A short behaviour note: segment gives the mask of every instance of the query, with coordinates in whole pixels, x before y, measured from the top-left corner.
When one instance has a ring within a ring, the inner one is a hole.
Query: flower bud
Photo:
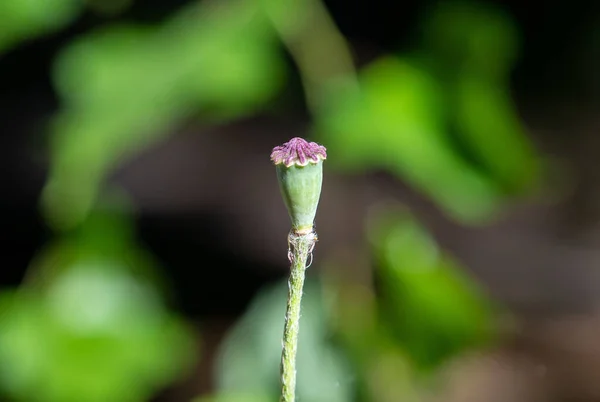
[[[275,147],[271,154],[271,159],[275,165],[281,192],[292,222],[292,230],[298,234],[306,234],[312,231],[321,191],[322,181],[322,163],[326,158],[326,148],[314,142],[308,142],[300,137],[296,137],[281,146]]]

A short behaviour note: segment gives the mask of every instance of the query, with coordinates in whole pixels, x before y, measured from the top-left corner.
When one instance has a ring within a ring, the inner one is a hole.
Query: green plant
[[[293,402],[295,398],[296,370],[296,360],[301,303],[307,260],[313,249],[317,240],[317,236],[313,228],[313,224],[317,209],[321,191],[322,181],[322,162],[326,157],[326,148],[313,142],[310,143],[301,138],[295,137],[282,146],[275,147],[271,155],[272,160],[276,166],[280,188],[292,222],[292,229],[288,237],[288,257],[291,263],[289,285],[289,291],[283,338],[283,347],[281,364],[282,402]]]

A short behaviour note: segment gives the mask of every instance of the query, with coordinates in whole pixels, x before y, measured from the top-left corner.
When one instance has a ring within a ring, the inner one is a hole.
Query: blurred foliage
[[[336,318],[331,324],[337,339],[346,354],[357,377],[355,392],[358,401],[382,402],[391,402],[398,401],[415,402],[420,400],[417,377],[406,354],[400,345],[385,328],[384,317],[380,314],[378,297],[369,284],[359,284],[338,278],[335,282],[336,300],[334,309]],[[343,272],[343,266],[338,268]]]
[[[494,342],[496,310],[485,296],[452,259],[441,250],[434,241],[409,213],[398,206],[386,207],[375,212],[369,222],[368,235],[376,280],[374,285],[353,282],[340,278],[336,280],[335,334],[359,379],[357,392],[361,401],[385,402],[426,400],[429,390],[430,382],[444,365],[475,349],[483,348]],[[339,267],[334,272],[343,273],[343,267]]]
[[[68,46],[58,57],[54,78],[64,106],[52,125],[51,172],[43,197],[43,206],[49,220],[58,230],[78,225],[92,209],[105,176],[125,157],[163,137],[179,123],[199,111],[205,111],[205,118],[216,121],[242,116],[255,110],[266,102],[281,85],[283,61],[276,56],[277,42],[265,16],[252,0],[239,0],[225,3],[204,2],[191,5],[158,27],[146,27],[130,25],[111,26],[86,35]]]
[[[508,75],[514,62],[517,37],[512,21],[500,12],[480,5],[443,2],[423,19],[423,41],[413,55],[399,56],[385,55],[367,65],[359,74],[360,90],[337,87],[327,95],[316,129],[322,141],[330,146],[331,163],[341,169],[356,171],[382,169],[407,180],[434,200],[451,216],[464,222],[480,222],[496,213],[507,195],[518,195],[530,192],[537,179],[539,167],[532,145],[528,141],[508,93]]]
[[[82,4],[82,0],[2,0],[0,3],[0,53],[1,53],[13,47],[22,41],[34,38],[38,36],[52,32],[67,24],[77,16]]]
[[[432,370],[448,359],[470,347],[482,346],[489,342],[494,332],[493,321],[495,316],[492,307],[473,281],[459,268],[458,264],[441,251],[423,227],[407,213],[390,210],[384,212],[374,220],[370,236],[371,244],[375,251],[379,286],[381,290],[381,304],[385,322],[410,358],[413,365],[420,370]]]
[[[225,340],[219,354],[215,375],[218,392],[224,395],[266,395],[273,401],[278,400],[280,390],[279,381],[279,371],[281,355],[282,318],[285,314],[287,295],[287,283],[283,282],[273,287],[263,290],[252,303],[245,314]],[[331,318],[329,314],[330,310],[321,293],[321,288],[317,282],[307,280],[303,297],[301,330],[299,336],[297,364],[297,398],[307,402],[343,402],[351,400],[352,379],[345,360],[338,349],[330,341],[328,323]]]
[[[199,397],[193,400],[193,402],[275,402],[279,399],[270,397],[263,395],[257,395],[249,393],[237,393],[233,392],[231,393],[225,393],[212,396]]]
[[[126,223],[117,218],[106,215],[94,215],[79,232],[66,239],[57,241],[42,253],[30,268],[28,280],[19,290],[5,290],[0,295],[0,387],[6,397],[27,401],[53,402],[86,401],[93,402],[120,401],[145,402],[158,390],[184,374],[192,362],[195,348],[192,333],[184,322],[168,310],[161,299],[156,275],[149,257],[132,244]]]
[[[410,62],[391,56],[387,56],[374,62],[361,72],[361,93],[341,91],[334,97],[321,123],[321,139],[329,148],[331,165],[346,170],[384,169],[407,179],[440,204],[456,217],[465,220],[479,219],[489,216],[500,204],[500,192],[494,182],[471,166],[452,149],[443,126],[440,91],[432,77]]]
[[[431,63],[428,67],[440,78],[444,77],[448,78],[463,74],[471,73],[493,81],[506,79],[512,68],[517,58],[520,38],[516,27],[511,18],[500,8],[490,3],[480,3],[460,1],[435,3],[424,16],[420,28],[420,52],[429,56]]]
[[[0,4],[0,54],[10,50],[23,42],[52,33],[67,25],[77,17],[85,6],[100,14],[114,15],[124,11],[132,4],[134,0],[13,0],[3,0]]]
[[[424,69],[440,82],[444,89],[446,116],[451,130],[470,157],[510,194],[526,191],[535,183],[539,168],[531,145],[528,141],[509,94],[510,74],[517,56],[519,36],[513,22],[503,11],[488,5],[476,5],[472,3],[459,3],[445,2],[439,4],[425,20],[422,49],[420,55]]]

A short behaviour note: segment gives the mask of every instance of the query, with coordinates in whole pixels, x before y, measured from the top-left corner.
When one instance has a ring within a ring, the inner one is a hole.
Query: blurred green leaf
[[[425,19],[423,46],[419,51],[423,67],[439,82],[444,94],[445,112],[451,129],[470,158],[508,194],[519,194],[531,189],[535,184],[539,168],[534,149],[528,138],[509,93],[509,75],[516,60],[519,35],[511,18],[500,9],[491,5],[469,2],[444,2],[436,5]]]
[[[183,368],[189,366],[189,353],[193,342],[180,320],[168,316],[151,292],[120,272],[102,266],[82,265],[62,274],[43,296],[26,293],[5,293],[0,324],[0,358],[4,364],[0,381],[10,395],[21,400],[50,402],[89,401],[146,401],[156,390],[180,376]]]
[[[262,8],[259,0],[237,0],[224,5],[216,4],[187,9],[168,22],[163,31],[161,47],[172,48],[179,62],[177,69],[184,81],[183,87],[202,107],[211,107],[211,114],[220,117],[235,117],[252,112],[269,100],[281,86],[284,78],[284,65],[279,52],[279,40]]]
[[[279,399],[276,398],[247,393],[224,393],[213,396],[207,396],[195,398],[192,402],[275,402]]]
[[[490,303],[470,279],[456,264],[441,251],[423,228],[409,214],[390,211],[382,214],[374,221],[370,234],[371,242],[377,259],[379,280],[381,288],[381,306],[391,330],[417,368],[427,371],[468,348],[481,346],[490,340],[493,333],[493,311]]]
[[[410,61],[389,56],[375,61],[361,72],[362,93],[339,91],[333,95],[320,123],[319,131],[323,142],[328,145],[333,166],[346,169],[385,169],[407,180],[434,199],[452,216],[468,221],[478,220],[491,214],[499,204],[500,194],[494,183],[472,167],[452,149],[445,130],[442,94],[437,82],[424,70]]]
[[[357,386],[358,400],[374,402],[395,402],[401,400],[407,402],[414,402],[420,400],[415,373],[408,357],[389,332],[387,325],[386,316],[381,316],[377,310],[375,294],[364,284],[354,284],[335,281],[335,288],[336,299],[335,308],[336,339],[340,340],[353,365],[354,370],[358,373]]]
[[[216,122],[250,113],[263,105],[281,85],[283,74],[282,62],[277,56],[276,37],[269,27],[267,20],[254,0],[239,0],[226,3],[193,4],[176,15],[159,28],[120,25],[106,28],[80,38],[65,49],[57,60],[54,76],[57,88],[64,102],[62,111],[54,119],[51,132],[51,173],[42,197],[42,205],[50,223],[57,229],[70,228],[81,223],[96,201],[104,178],[120,161],[163,137],[178,124],[198,111],[205,111],[207,119]]]
[[[193,359],[195,346],[191,331],[183,320],[168,310],[162,299],[149,257],[135,247],[126,224],[120,220],[98,216],[70,238],[55,242],[33,262],[26,283],[17,291],[0,293],[0,385],[12,399],[45,402],[106,401],[145,402],[159,389],[179,378],[189,369]]]
[[[456,92],[453,104],[454,117],[458,133],[477,160],[505,189],[512,193],[521,193],[530,189],[535,185],[539,170],[535,153],[525,134],[525,131],[515,112],[511,99],[501,86],[489,81],[480,79],[476,76],[467,76],[457,80],[454,87]]]
[[[353,171],[382,169],[401,177],[430,197],[452,217],[466,223],[478,223],[494,215],[507,195],[521,194],[534,188],[540,169],[533,146],[529,141],[509,96],[508,75],[516,57],[518,42],[518,33],[511,19],[499,9],[477,3],[459,2],[445,2],[434,6],[424,19],[421,46],[412,57],[382,57],[361,70],[359,76],[361,91],[340,87],[330,92],[317,125],[317,132],[330,149],[332,166]]]
[[[2,0],[0,3],[0,52],[7,50],[24,40],[30,39],[56,30],[69,22],[76,16],[83,4],[80,0]]]
[[[281,352],[281,344],[287,296],[287,283],[280,283],[275,287],[262,291],[252,303],[244,317],[238,322],[221,347],[216,368],[216,380],[219,394],[227,395],[231,393],[269,395],[274,401],[278,398]],[[345,402],[351,400],[352,390],[349,373],[344,359],[339,352],[328,340],[328,326],[327,309],[319,295],[320,289],[318,284],[309,280],[306,284],[303,299],[301,327],[299,338],[297,365],[297,391],[298,399],[308,402]]]
[[[429,56],[432,68],[438,76],[450,78],[459,74],[477,73],[489,80],[507,76],[517,56],[519,37],[517,29],[513,21],[502,9],[489,3],[485,3],[469,1],[446,1],[436,3],[425,16],[421,27],[422,31],[421,51]]]

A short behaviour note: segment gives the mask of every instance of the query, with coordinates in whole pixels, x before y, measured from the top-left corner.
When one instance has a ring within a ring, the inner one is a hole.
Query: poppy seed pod
[[[322,181],[322,168],[323,162],[326,158],[326,148],[314,142],[309,142],[296,136],[281,146],[275,147],[271,154],[271,159],[276,167],[278,180],[283,198],[292,222],[292,230],[297,234],[306,234],[312,231],[321,191]]]

